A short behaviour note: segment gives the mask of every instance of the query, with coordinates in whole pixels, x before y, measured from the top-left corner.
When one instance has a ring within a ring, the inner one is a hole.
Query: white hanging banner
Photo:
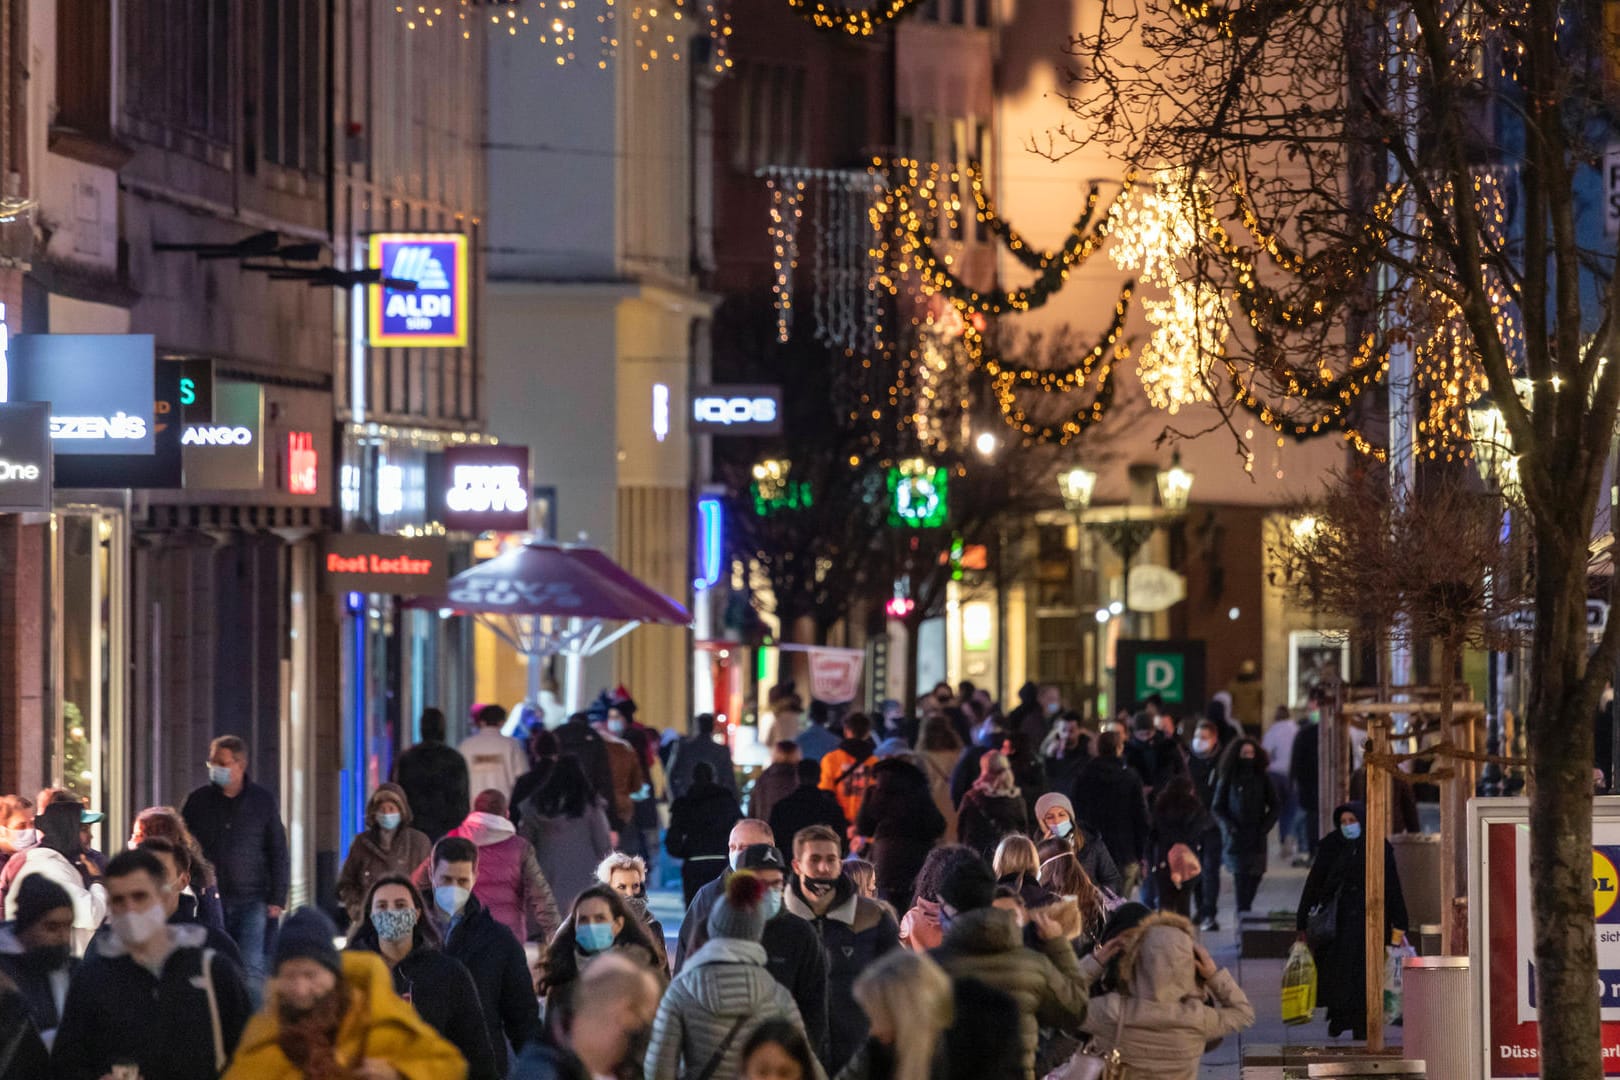
[[[814,699],[830,704],[844,704],[855,700],[860,689],[865,657],[865,650],[834,647],[783,644],[779,647],[783,651],[801,651],[809,654],[811,686],[811,693]]]

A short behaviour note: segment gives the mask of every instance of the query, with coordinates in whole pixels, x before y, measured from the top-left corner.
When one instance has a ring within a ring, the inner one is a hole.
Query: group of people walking
[[[1265,837],[1284,810],[1257,743],[1199,724],[1189,750],[1154,710],[1094,733],[1035,688],[1005,717],[981,695],[940,688],[909,715],[891,702],[879,715],[807,720],[789,686],[773,699],[771,763],[745,789],[706,715],[681,739],[639,725],[627,694],[515,737],[503,709],[480,708],[474,735],[451,747],[442,715],[428,711],[418,741],[373,792],[338,875],[336,916],[308,906],[288,913],[288,843],[273,794],[252,781],[244,741],[225,735],[210,746],[206,780],[179,808],[153,807],[139,813],[126,850],[107,860],[87,842],[97,815],[67,791],[0,799],[0,1074],[25,1078],[404,1077],[665,1080],[1029,1080],[1073,1069],[1076,1056],[1119,1050],[1128,1077],[1195,1077],[1205,1043],[1251,1024],[1254,1013],[1238,984],[1209,958],[1190,914],[1211,925],[1212,834],[1219,835],[1244,907],[1264,870]],[[659,833],[680,868],[688,909],[670,938],[647,902]],[[1358,856],[1343,822],[1313,871],[1307,894],[1354,907],[1341,888]],[[670,796],[667,830],[658,828],[660,796]]]

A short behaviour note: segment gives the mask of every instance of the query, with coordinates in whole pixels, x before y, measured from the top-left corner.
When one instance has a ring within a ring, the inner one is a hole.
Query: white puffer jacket
[[[74,950],[76,955],[82,955],[95,931],[102,923],[106,914],[106,892],[98,882],[86,890],[80,873],[61,853],[41,845],[29,849],[12,857],[22,860],[21,868],[12,879],[5,896],[4,915],[7,922],[15,919],[20,886],[28,876],[39,874],[61,886],[72,901],[74,916]]]

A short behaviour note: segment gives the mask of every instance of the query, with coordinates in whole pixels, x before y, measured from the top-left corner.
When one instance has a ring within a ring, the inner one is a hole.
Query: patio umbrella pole
[[[584,664],[585,654],[581,651],[583,620],[572,617],[568,622],[567,645],[565,652],[566,695],[565,706],[567,713],[571,715],[582,710],[585,690],[584,685]]]

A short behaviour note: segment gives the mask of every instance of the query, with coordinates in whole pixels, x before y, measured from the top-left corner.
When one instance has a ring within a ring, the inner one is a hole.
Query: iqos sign
[[[781,388],[774,386],[731,386],[698,387],[692,391],[691,430],[695,433],[746,435],[775,434],[781,432]]]

